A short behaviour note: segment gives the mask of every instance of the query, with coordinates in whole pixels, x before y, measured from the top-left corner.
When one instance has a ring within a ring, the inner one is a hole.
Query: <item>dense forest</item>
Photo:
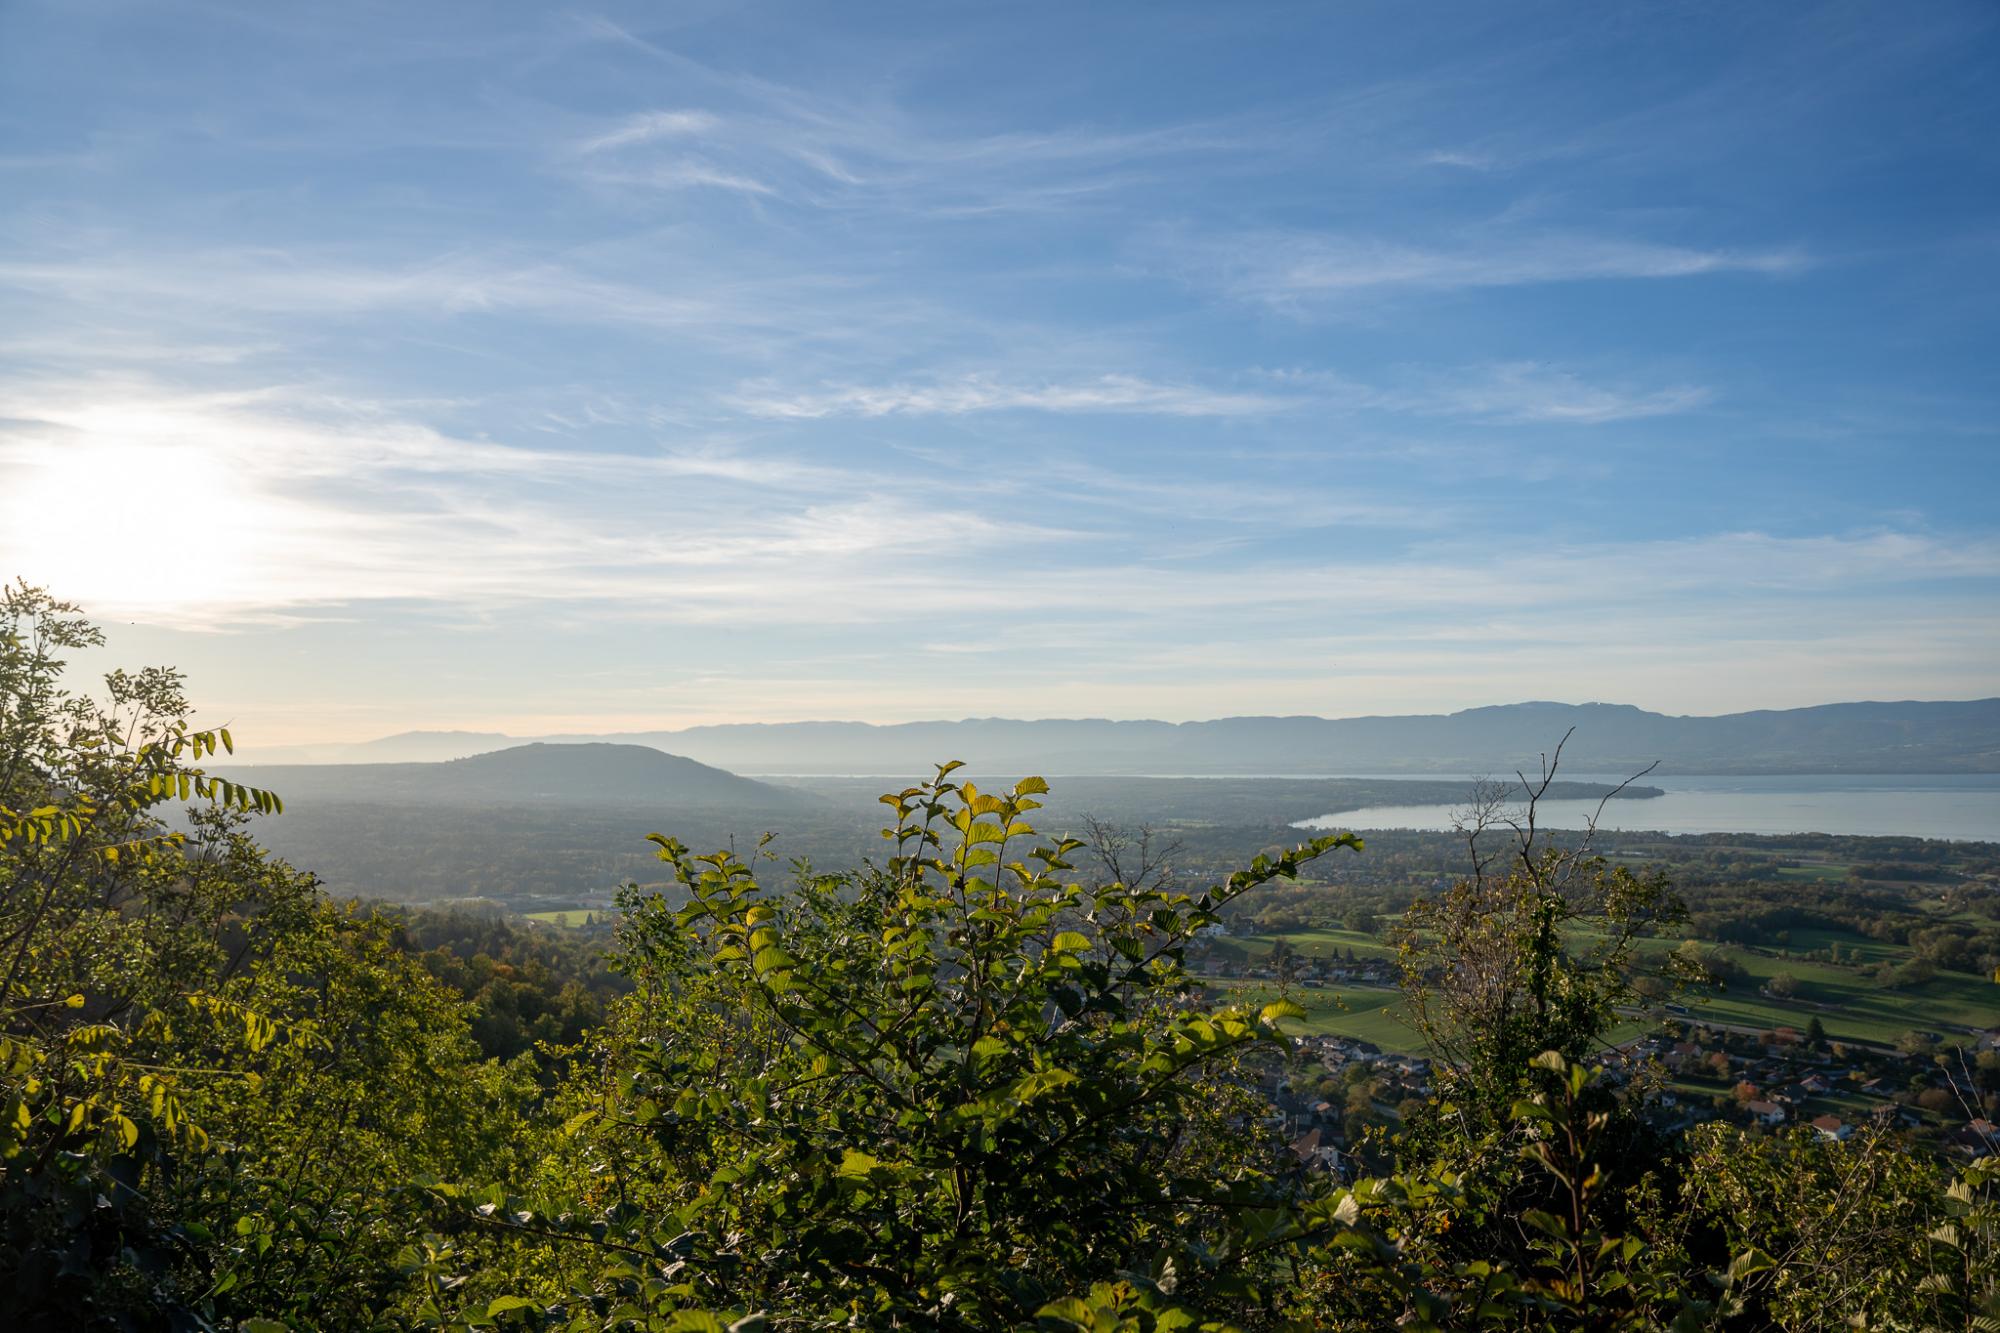
[[[532,930],[477,911],[386,911],[339,899],[259,844],[285,795],[215,770],[234,737],[195,725],[175,671],[111,672],[96,695],[65,690],[63,660],[102,641],[78,609],[21,584],[0,592],[0,1243],[12,1327],[27,1329],[949,1329],[2000,1328],[2000,1157],[1915,1141],[1892,1119],[1844,1136],[1713,1123],[1663,1128],[1661,1071],[1601,1064],[1608,1034],[1640,1004],[1729,984],[1703,948],[1657,948],[1694,917],[1753,941],[1875,922],[1939,967],[1987,964],[1991,914],[1963,874],[1944,913],[1923,847],[1759,902],[1740,873],[1693,856],[1617,856],[1508,830],[1451,875],[1344,908],[1382,936],[1431,1059],[1408,1067],[1412,1092],[1339,1155],[1294,1135],[1274,1100],[1293,1077],[1303,1003],[1206,984],[1192,964],[1266,912],[1315,911],[1299,889],[1387,851],[1342,834],[1263,852],[1194,888],[1119,840],[1042,836],[1040,778],[985,791],[953,765],[886,797],[873,854],[829,869],[750,841],[705,855],[666,831],[651,835],[653,887],[628,886],[600,931]]]

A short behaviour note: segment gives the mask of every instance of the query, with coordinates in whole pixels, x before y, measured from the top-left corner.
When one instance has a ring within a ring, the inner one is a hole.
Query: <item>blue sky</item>
[[[272,743],[359,738],[412,726],[600,730],[746,718],[1426,712],[1527,698],[1610,699],[1679,712],[2000,693],[2000,90],[2000,11],[1988,4],[1860,5],[318,5],[11,0],[0,29],[0,565],[86,602],[113,626],[112,656],[185,665],[207,710]]]

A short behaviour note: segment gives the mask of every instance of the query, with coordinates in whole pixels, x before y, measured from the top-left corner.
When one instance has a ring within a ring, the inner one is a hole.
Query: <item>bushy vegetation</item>
[[[414,1177],[508,1174],[524,1158],[529,1071],[484,1059],[471,1039],[468,1009],[390,941],[390,924],[328,903],[311,878],[265,856],[244,831],[252,812],[278,810],[276,798],[208,775],[198,761],[232,744],[227,731],[192,728],[178,678],[170,671],[113,672],[100,699],[71,696],[60,687],[61,654],[100,642],[75,608],[21,585],[0,591],[0,1063],[0,1266],[7,1274],[15,1328],[220,1327],[249,1315],[329,1328],[377,1323],[408,1287],[396,1257],[421,1225],[426,1201],[407,1188]]]
[[[1275,851],[1197,891],[1150,873],[1129,884],[1084,874],[1085,844],[1036,831],[1040,779],[986,792],[952,771],[889,796],[880,856],[836,871],[655,841],[668,887],[624,893],[600,973],[586,935],[512,927],[475,915],[381,915],[329,901],[313,879],[260,851],[248,828],[279,801],[206,771],[230,734],[194,727],[173,672],[114,673],[97,701],[63,692],[62,656],[98,641],[76,609],[20,585],[0,593],[0,1249],[11,1327],[31,1329],[919,1329],[1996,1327],[2000,1312],[2000,1163],[1917,1153],[1884,1131],[1839,1142],[1710,1126],[1672,1138],[1649,1126],[1646,1082],[1600,1078],[1590,1059],[1649,964],[1639,942],[1682,915],[1666,876],[1532,844],[1419,902],[1400,935],[1408,993],[1441,1051],[1434,1091],[1377,1129],[1361,1179],[1322,1169],[1286,1135],[1263,1090],[1283,1074],[1299,1005],[1211,995],[1187,969],[1188,952],[1248,902],[1363,852],[1351,835]]]
[[[505,1061],[531,1052],[549,1066],[601,1025],[610,1002],[631,988],[627,980],[611,970],[604,953],[610,929],[539,929],[517,925],[497,910],[379,909],[392,924],[391,943],[415,957],[430,974],[471,1006],[471,1032],[482,1053]]]

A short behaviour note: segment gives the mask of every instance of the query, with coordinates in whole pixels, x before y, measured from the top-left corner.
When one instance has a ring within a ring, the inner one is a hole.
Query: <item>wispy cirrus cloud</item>
[[[1590,426],[1682,414],[1710,404],[1715,394],[1706,386],[1681,383],[1648,388],[1621,381],[1591,380],[1573,369],[1536,362],[1510,362],[1449,368],[1405,368],[1376,384],[1364,384],[1344,375],[1313,369],[1284,369],[1267,372],[1268,380],[1298,392],[1320,394],[1331,403],[1422,417],[1443,417],[1496,425],[1572,424]]]
[[[1062,413],[1121,413],[1195,417],[1263,415],[1295,408],[1300,400],[1273,394],[1221,390],[1157,381],[1134,375],[1108,374],[1089,379],[1033,382],[1008,381],[982,375],[880,385],[832,385],[804,391],[787,390],[769,382],[745,384],[730,399],[734,406],[754,416],[798,420],[843,416],[867,417],[952,415],[1017,410]]]
[[[675,160],[649,162],[639,166],[597,169],[588,173],[589,179],[598,184],[612,186],[640,186],[655,189],[716,188],[751,195],[773,196],[779,192],[775,187],[751,176],[721,168],[711,162],[697,158],[680,158]]]
[[[754,322],[767,305],[755,299],[754,283],[735,288],[733,300],[719,282],[668,288],[598,275],[549,261],[511,262],[504,257],[444,253],[430,259],[371,261],[319,252],[234,249],[52,258],[0,262],[0,284],[55,297],[70,303],[116,303],[128,311],[169,302],[187,314],[217,311],[304,317],[387,311],[448,315],[513,311],[668,326],[708,326]]]
[[[1799,249],[1740,250],[1693,247],[1583,233],[1511,229],[1495,234],[1475,234],[1432,244],[1417,244],[1374,236],[1278,232],[1169,246],[1169,262],[1191,280],[1242,301],[1302,312],[1351,298],[1398,292],[1433,292],[1606,280],[1657,280],[1726,273],[1785,275],[1808,268],[1811,256]]]
[[[712,112],[682,109],[649,111],[632,115],[603,132],[586,138],[577,144],[577,151],[586,154],[593,154],[671,139],[676,140],[703,135],[714,131],[721,121]]]
[[[390,337],[419,346],[447,324],[484,324],[496,329],[587,327],[622,336],[684,339],[704,356],[769,356],[780,349],[874,347],[962,335],[974,322],[963,314],[830,268],[752,264],[736,253],[713,256],[699,266],[642,244],[606,245],[587,255],[529,255],[512,246],[403,253],[356,253],[348,248],[154,247],[135,242],[84,253],[51,245],[40,255],[0,260],[0,299],[13,294],[23,341],[37,344],[50,364],[89,365],[87,349],[99,326],[118,331],[112,342],[158,349],[224,347],[262,354],[319,342],[334,328],[372,322]]]
[[[737,150],[744,133],[740,127],[728,127],[720,116],[704,110],[661,110],[635,113],[600,133],[590,135],[573,144],[572,155],[583,161],[577,171],[585,179],[602,186],[671,189],[710,187],[757,195],[775,195],[778,191],[744,166]],[[731,167],[716,162],[717,152],[740,163]]]
[[[637,108],[581,131],[556,158],[579,178],[601,186],[668,189],[691,185],[755,182],[756,192],[815,209],[881,212],[909,217],[967,217],[1062,211],[1075,206],[1120,203],[1123,191],[1193,162],[1244,163],[1280,151],[1300,130],[1293,118],[1246,112],[1130,129],[1076,122],[1025,130],[1011,123],[949,129],[898,100],[887,90],[812,88],[712,66],[598,15],[582,24],[591,36],[640,53],[673,72],[678,82],[698,92],[702,107]]]
[[[1223,389],[1115,373],[1076,379],[1008,379],[980,374],[878,384],[825,384],[801,389],[773,380],[745,382],[725,399],[731,407],[755,417],[783,420],[816,420],[836,417],[951,416],[1010,411],[1085,414],[1103,413],[1181,417],[1254,417],[1301,411],[1354,409],[1505,425],[1546,424],[1599,425],[1686,413],[1711,403],[1714,393],[1704,385],[1678,384],[1647,388],[1620,382],[1594,381],[1566,368],[1527,361],[1448,368],[1407,368],[1381,383],[1366,383],[1333,371],[1288,368],[1259,374],[1263,389]]]
[[[1473,149],[1455,149],[1451,150],[1435,150],[1425,155],[1422,160],[1428,165],[1459,168],[1474,171],[1489,171],[1499,165],[1499,158],[1491,152]]]
[[[1683,383],[1650,390],[1591,383],[1572,372],[1527,361],[1492,366],[1483,373],[1437,383],[1426,395],[1414,400],[1416,409],[1505,423],[1594,425],[1680,414],[1705,406],[1714,398],[1710,388]]]

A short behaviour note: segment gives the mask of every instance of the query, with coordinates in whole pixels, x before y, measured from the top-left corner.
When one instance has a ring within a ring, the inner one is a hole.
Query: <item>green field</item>
[[[1923,984],[1895,990],[1883,988],[1856,968],[1720,945],[1745,969],[1726,991],[1682,994],[1674,1002],[1688,1007],[1692,1020],[1762,1029],[1789,1026],[1803,1031],[1816,1016],[1830,1038],[1886,1045],[1912,1029],[1949,1036],[2000,1025],[2000,988],[1990,978],[1945,970]],[[1292,996],[1314,1013],[1295,1030],[1356,1036],[1393,1051],[1417,1049],[1413,1033],[1395,1017],[1395,992],[1359,987],[1313,989],[1295,985]],[[1315,928],[1284,933],[1217,940],[1213,955],[1245,963],[1268,957],[1280,937],[1306,958],[1344,957],[1350,948],[1357,959],[1394,957],[1394,950],[1374,936],[1333,928]],[[1846,932],[1803,928],[1790,933],[1793,953],[1819,952],[1837,944],[1864,964],[1905,962],[1910,955],[1903,947]],[[1790,973],[1799,984],[1798,994],[1784,1000],[1761,993],[1761,986],[1778,973]],[[1276,994],[1274,982],[1249,980],[1211,983],[1211,987]],[[1652,940],[1641,949],[1656,956],[1680,941]],[[1651,1025],[1635,1021],[1620,1036],[1636,1035]],[[1798,869],[1835,871],[1831,866]]]
[[[1400,992],[1385,989],[1354,987],[1340,989],[1293,986],[1289,998],[1309,1012],[1307,1019],[1286,1021],[1285,1029],[1295,1035],[1342,1035],[1369,1041],[1386,1051],[1410,1052],[1422,1049],[1422,1042],[1401,1018]],[[1265,981],[1214,980],[1208,983],[1211,994],[1258,1006],[1280,998],[1276,983]]]
[[[1310,928],[1285,933],[1218,939],[1211,948],[1215,956],[1244,960],[1267,957],[1281,938],[1301,956],[1309,958],[1345,957],[1348,950],[1352,949],[1357,959],[1394,958],[1396,950],[1373,935],[1333,928]]]
[[[1795,866],[1778,868],[1777,874],[1781,879],[1834,881],[1847,879],[1849,868],[1848,864],[1822,863],[1806,863]]]
[[[1794,928],[1789,931],[1789,948],[1796,953],[1822,951],[1838,943],[1844,955],[1857,955],[1864,963],[1901,962],[1909,956],[1908,950],[1901,945],[1869,938],[1845,931],[1817,928]]]
[[[528,920],[568,928],[579,928],[592,923],[593,919],[602,920],[611,915],[609,909],[571,909],[534,912],[525,914]]]
[[[1803,1029],[1816,1015],[1830,1038],[1888,1044],[1911,1029],[1947,1034],[1956,1029],[1990,1027],[2000,1023],[2000,985],[1971,974],[1940,971],[1930,982],[1900,990],[1884,990],[1854,968],[1769,956],[1741,949],[1730,950],[1748,973],[1720,994],[1697,994],[1681,998],[1697,1019],[1766,1029],[1782,1025]],[[1801,931],[1794,934],[1794,945],[1818,949],[1837,939],[1845,949],[1859,945],[1874,958],[1892,960],[1908,957],[1903,950],[1853,936]],[[1781,972],[1790,973],[1800,984],[1799,994],[1782,1000],[1759,993],[1759,985]],[[1799,936],[1814,936],[1810,943]]]

